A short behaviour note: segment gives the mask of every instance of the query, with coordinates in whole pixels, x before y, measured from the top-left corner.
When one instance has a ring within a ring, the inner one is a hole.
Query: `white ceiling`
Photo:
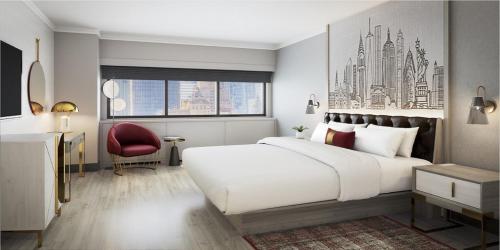
[[[256,0],[252,1],[244,0],[166,1],[115,1],[34,1],[34,5],[54,24],[56,31],[91,33],[99,34],[103,39],[129,40],[236,47],[275,49],[301,40],[324,31],[327,23],[339,20],[377,5],[385,1],[316,1]]]

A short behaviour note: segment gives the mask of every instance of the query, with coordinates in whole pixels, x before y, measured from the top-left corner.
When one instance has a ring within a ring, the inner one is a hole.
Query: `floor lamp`
[[[109,111],[110,113],[111,111],[113,124],[114,124],[114,121],[115,111],[120,111],[124,109],[126,104],[125,103],[123,99],[119,98],[117,98],[119,93],[119,85],[113,80],[107,80],[102,86],[102,92],[106,98],[110,99],[110,107]]]

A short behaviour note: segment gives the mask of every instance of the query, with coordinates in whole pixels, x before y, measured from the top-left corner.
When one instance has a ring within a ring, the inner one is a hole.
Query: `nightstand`
[[[412,205],[411,226],[415,228],[415,201],[420,200],[443,208],[447,210],[447,220],[449,217],[449,211],[453,211],[477,220],[481,221],[481,250],[486,248],[484,228],[487,218],[493,218],[496,212],[498,215],[499,189],[499,174],[498,172],[451,164],[437,164],[435,165],[413,167],[412,188]]]

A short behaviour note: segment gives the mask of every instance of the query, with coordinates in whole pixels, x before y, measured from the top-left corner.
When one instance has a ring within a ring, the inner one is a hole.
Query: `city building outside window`
[[[235,82],[201,81],[155,80],[112,79],[118,84],[119,90],[118,96],[113,100],[108,100],[108,117],[122,118],[145,117],[190,117],[231,116],[265,116],[266,103],[265,100],[265,83],[261,82]]]

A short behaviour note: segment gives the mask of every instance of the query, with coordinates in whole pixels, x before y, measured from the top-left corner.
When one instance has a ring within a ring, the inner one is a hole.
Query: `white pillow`
[[[418,127],[410,128],[400,128],[381,126],[371,124],[367,127],[370,129],[394,130],[404,131],[405,133],[403,140],[398,150],[397,155],[405,157],[411,157],[411,155],[415,139],[419,128]]]
[[[331,121],[328,124],[328,126],[334,130],[342,132],[350,132],[354,131],[354,128],[359,127],[365,128],[367,126],[366,122],[365,124],[355,124],[343,123]]]
[[[329,126],[325,123],[320,122],[316,127],[312,135],[311,136],[310,140],[316,142],[325,143],[325,139]]]
[[[355,139],[354,148],[355,150],[379,155],[390,158],[394,158],[400,146],[405,135],[405,132],[400,130],[371,129],[365,128],[361,128],[357,127],[354,131],[355,131]]]

